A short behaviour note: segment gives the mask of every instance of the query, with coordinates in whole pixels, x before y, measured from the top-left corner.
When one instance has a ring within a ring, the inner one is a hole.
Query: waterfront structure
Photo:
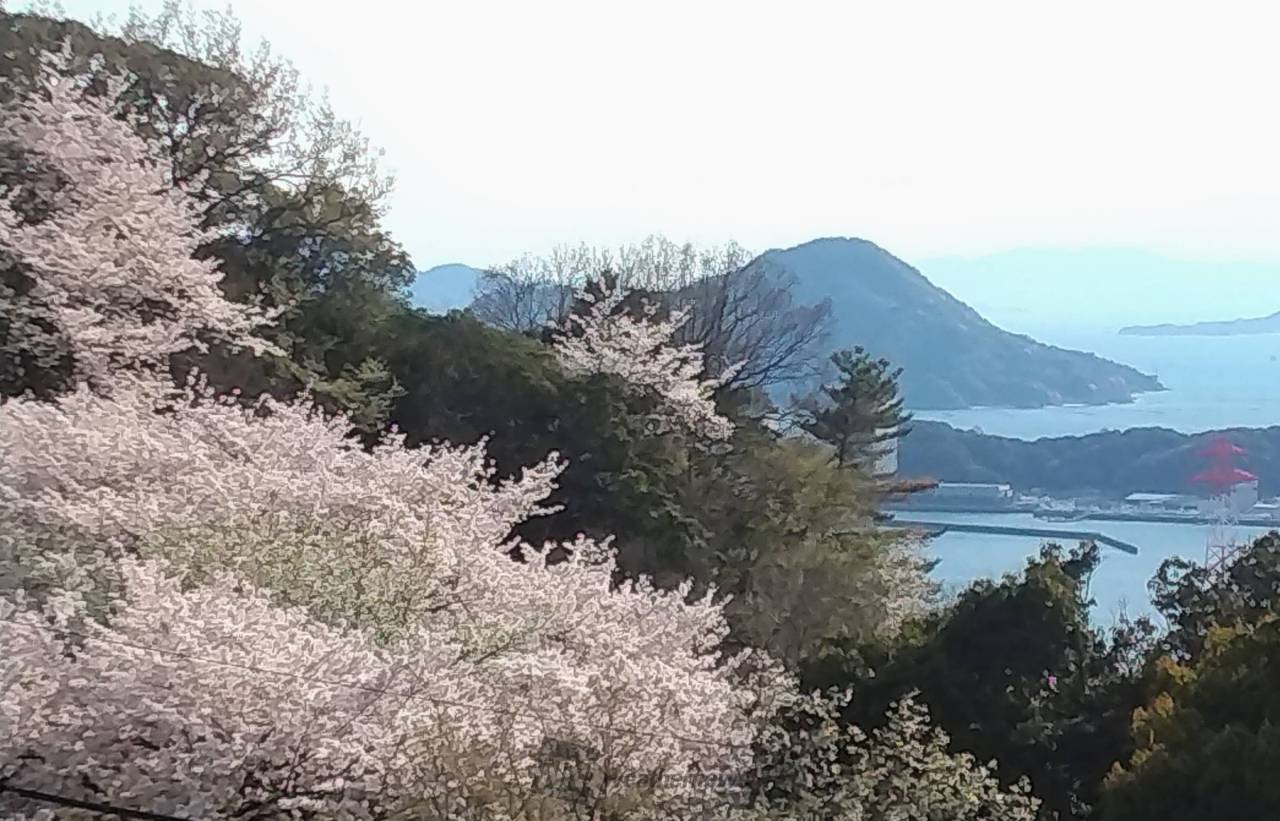
[[[1213,524],[1206,544],[1205,567],[1215,573],[1221,572],[1243,546],[1234,533],[1240,514],[1252,509],[1258,503],[1258,476],[1235,466],[1235,459],[1245,454],[1244,450],[1233,444],[1224,436],[1199,453],[1210,462],[1207,469],[1192,477],[1191,484],[1206,488],[1208,496],[1201,508],[1202,512],[1213,517]]]
[[[1068,543],[1093,542],[1107,546],[1132,555],[1137,555],[1139,551],[1138,547],[1130,543],[1096,532],[1020,526],[999,525],[983,523],[962,523],[903,520],[894,518],[885,525],[890,528],[914,530],[930,538],[934,538],[949,532],[979,533],[996,535],[1040,537],[1044,539],[1064,540]]]
[[[1139,508],[1167,512],[1198,511],[1201,507],[1202,500],[1196,496],[1188,494],[1138,492],[1131,494],[1124,499],[1125,504]]]
[[[898,471],[898,438],[891,438],[879,445],[875,462],[873,466],[873,475],[879,478],[887,478],[895,476]],[[888,433],[888,430],[878,430],[877,435]]]
[[[1015,506],[1016,496],[1010,484],[1004,484],[940,482],[936,487],[914,494],[908,501],[908,507],[916,509],[929,509],[979,512],[1012,510]]]

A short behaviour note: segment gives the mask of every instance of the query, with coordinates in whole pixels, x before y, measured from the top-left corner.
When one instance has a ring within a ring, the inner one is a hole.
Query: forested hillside
[[[1119,498],[1135,492],[1185,493],[1194,491],[1189,479],[1204,469],[1203,451],[1215,438],[1225,434],[1248,453],[1244,464],[1259,477],[1259,490],[1265,497],[1280,494],[1280,427],[1261,429],[1235,429],[1190,435],[1163,428],[1141,428],[1075,437],[1058,437],[1029,441],[964,431],[939,422],[915,422],[912,435],[903,441],[899,454],[901,468],[906,474],[933,477],[944,481],[1008,483],[1023,491],[1038,489],[1063,495],[1090,495],[1097,493]]]
[[[560,248],[545,257],[524,258],[479,274],[472,313],[500,327],[527,331],[558,318],[574,285],[597,266],[612,265],[629,281],[654,291],[670,290],[669,300],[681,304],[706,295],[694,283],[704,276],[745,269],[720,305],[732,322],[749,325],[755,306],[785,299],[796,313],[806,307],[809,315],[799,322],[812,335],[798,339],[817,360],[837,350],[861,347],[876,357],[886,357],[903,369],[901,385],[907,406],[916,409],[951,409],[978,406],[1035,407],[1065,404],[1102,404],[1132,401],[1137,393],[1163,390],[1157,378],[1089,353],[1055,347],[1000,329],[892,254],[864,239],[822,238],[790,248],[770,250],[754,258],[742,248],[729,247],[707,255],[654,238],[637,246],[618,249]],[[770,387],[778,400],[814,389],[818,375],[802,369],[778,375]],[[418,280],[418,304],[429,304],[434,275],[440,296],[452,293],[448,271],[423,273]]]
[[[242,47],[234,18],[171,6],[109,32],[32,15],[0,14],[0,577],[0,813],[9,818],[462,819],[540,821],[579,819],[1103,819],[1276,817],[1272,704],[1280,546],[1264,538],[1220,575],[1173,561],[1152,587],[1167,626],[1090,624],[1087,593],[1098,550],[1047,548],[1020,573],[940,599],[922,545],[877,526],[882,501],[909,490],[872,471],[882,445],[911,433],[894,363],[853,347],[823,360],[824,307],[807,303],[733,245],[693,252],[656,240],[625,259],[600,260],[573,290],[532,298],[562,300],[552,326],[503,328],[492,317],[528,318],[525,280],[511,271],[488,316],[417,311],[407,298],[414,265],[381,223],[389,184],[365,138],[303,87],[287,61]],[[771,402],[769,387],[819,370],[829,360],[836,374],[823,390],[793,404]]]
[[[860,346],[903,367],[902,388],[908,406],[917,409],[950,409],[977,406],[1035,407],[1065,404],[1100,404],[1131,401],[1136,393],[1163,390],[1156,378],[1089,353],[1059,348],[996,327],[964,303],[930,282],[923,274],[869,241],[857,239],[827,238],[768,253],[764,257],[795,276],[797,298],[808,301],[830,299],[834,321],[827,345],[831,350]]]

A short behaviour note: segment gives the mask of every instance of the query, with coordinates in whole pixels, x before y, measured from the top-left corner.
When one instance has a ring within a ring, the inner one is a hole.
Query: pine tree
[[[887,445],[907,434],[912,415],[904,410],[903,400],[898,391],[898,380],[902,372],[901,368],[894,368],[888,360],[872,358],[862,347],[835,352],[830,359],[840,375],[835,383],[823,387],[818,396],[801,403],[801,429],[834,447],[833,460],[840,466],[856,466],[871,471]]]

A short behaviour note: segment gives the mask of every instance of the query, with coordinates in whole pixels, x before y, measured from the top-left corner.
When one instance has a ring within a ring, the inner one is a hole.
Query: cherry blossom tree
[[[778,816],[760,789],[709,789],[702,779],[739,777],[757,770],[762,752],[796,746],[770,722],[798,698],[794,682],[766,655],[720,649],[728,628],[713,592],[692,600],[688,585],[665,593],[642,579],[617,590],[611,545],[579,538],[554,565],[510,534],[528,517],[554,514],[546,503],[561,466],[555,454],[513,477],[497,477],[481,443],[412,449],[393,431],[369,449],[350,436],[351,418],[323,413],[304,396],[288,402],[215,395],[196,374],[175,386],[162,365],[207,334],[261,349],[253,333],[271,318],[220,295],[216,269],[190,258],[198,228],[137,138],[52,71],[42,97],[25,101],[5,121],[5,139],[59,172],[50,215],[33,223],[7,200],[2,251],[25,280],[1,301],[12,350],[35,361],[70,359],[79,384],[65,394],[0,401],[0,785],[192,818],[552,818],[617,816],[752,819]],[[676,421],[716,439],[732,429],[715,411],[696,350],[665,344],[678,321],[619,315],[620,297],[609,293],[559,346],[566,367],[619,375],[662,399]],[[984,774],[932,743],[896,754],[901,736],[916,740],[919,721],[856,756],[843,817],[920,817],[898,767],[930,767],[929,783],[968,819],[1004,800]],[[815,759],[800,758],[802,781],[831,770],[832,750],[816,748]],[[8,817],[50,817],[34,803],[0,793]]]
[[[252,408],[207,395],[196,383],[179,392],[122,377],[108,397],[82,389],[51,404],[17,400],[0,407],[0,452],[11,469],[0,482],[6,500],[3,523],[23,568],[37,568],[43,558],[72,553],[78,545],[166,560],[191,582],[230,568],[284,605],[298,605],[334,628],[357,628],[397,651],[452,648],[450,668],[467,677],[473,664],[492,672],[508,662],[520,670],[542,653],[573,662],[574,676],[597,666],[622,687],[634,664],[635,697],[680,714],[671,726],[705,727],[717,737],[750,740],[732,722],[734,662],[718,664],[713,652],[726,630],[719,608],[704,600],[686,603],[687,588],[662,595],[642,583],[624,593],[611,593],[612,553],[583,539],[570,546],[574,561],[550,565],[508,535],[521,520],[551,512],[543,506],[559,469],[553,456],[517,479],[495,480],[480,445],[409,450],[392,434],[370,452],[348,437],[349,419],[325,416],[303,402],[280,403],[265,399]],[[649,656],[664,658],[662,667],[694,689],[687,695],[656,691]],[[533,705],[550,694],[535,691],[523,698],[512,692],[500,700]],[[634,708],[627,720],[652,729],[659,720]],[[512,548],[520,548],[530,561],[511,561]],[[39,586],[65,586],[53,576]]]
[[[364,817],[373,807],[396,817],[414,817],[424,801],[451,812],[467,806],[490,817],[507,817],[497,804],[536,796],[534,781],[547,761],[548,743],[590,751],[595,772],[621,789],[647,775],[667,786],[651,799],[655,805],[697,799],[685,779],[695,761],[703,773],[748,763],[751,734],[731,687],[708,669],[694,675],[635,652],[584,665],[581,648],[560,649],[549,639],[538,647],[467,659],[459,640],[443,635],[401,651],[385,650],[364,631],[338,629],[317,622],[302,608],[281,608],[233,573],[221,572],[188,591],[160,564],[127,559],[118,563],[128,593],[107,627],[91,620],[72,628],[79,590],[63,590],[40,614],[26,609],[0,613],[0,641],[6,649],[0,680],[3,691],[3,778],[11,785],[89,800],[128,798],[132,806],[189,817],[275,817],[270,811],[306,808],[327,817]],[[645,626],[659,627],[672,608],[648,596],[612,596]]]
[[[983,766],[971,754],[950,752],[948,734],[931,725],[928,710],[910,695],[890,705],[883,725],[869,733],[840,721],[839,714],[853,698],[849,690],[809,694],[797,700],[788,712],[789,723],[773,726],[760,743],[775,753],[768,774],[771,794],[761,817],[787,819],[818,818],[907,821],[976,821],[995,818],[1004,821],[1035,821],[1040,801],[1031,795],[1025,779],[1003,788],[992,763]]]
[[[121,375],[107,396],[84,387],[52,403],[21,399],[0,406],[0,457],[11,469],[0,483],[9,580],[41,602],[45,619],[25,610],[22,624],[0,623],[2,642],[25,685],[3,695],[20,713],[2,735],[14,743],[0,759],[15,767],[13,782],[64,792],[82,783],[123,785],[150,805],[221,814],[268,791],[277,803],[316,793],[334,772],[374,773],[382,793],[425,797],[451,781],[521,795],[549,741],[595,751],[604,775],[622,785],[656,772],[671,777],[745,767],[762,718],[787,697],[788,681],[767,663],[752,688],[742,686],[753,656],[721,657],[716,649],[727,630],[720,608],[708,598],[688,603],[688,588],[662,593],[644,583],[613,592],[614,561],[606,547],[579,540],[566,563],[511,560],[509,532],[523,517],[541,514],[558,469],[552,458],[515,480],[495,482],[480,446],[407,450],[392,435],[370,453],[345,436],[350,423],[300,403],[264,402],[247,409],[191,385],[183,392]],[[70,660],[33,626],[53,623],[89,635]],[[201,704],[219,717],[218,744],[181,721]],[[311,677],[400,690],[371,705],[366,692],[314,683]],[[275,766],[252,791],[227,785],[265,762]],[[256,667],[307,674],[307,679],[281,682],[246,671]],[[336,744],[354,747],[311,768],[307,758]],[[327,814],[356,799],[343,790],[324,799]],[[192,654],[236,665],[228,672],[189,661]],[[151,761],[129,750],[147,739],[160,747]],[[343,727],[356,719],[377,743]],[[431,709],[404,705],[406,691]],[[283,771],[305,771],[282,787]],[[492,773],[493,762],[512,762],[504,773]]]
[[[583,376],[600,373],[614,375],[656,399],[664,410],[668,422],[710,440],[724,440],[733,434],[733,423],[716,411],[713,392],[733,376],[735,368],[730,366],[716,378],[708,378],[700,345],[676,344],[672,341],[687,319],[687,311],[677,310],[665,318],[657,318],[657,305],[645,304],[638,317],[623,306],[629,293],[606,277],[595,285],[578,291],[578,298],[585,306],[585,312],[570,313],[553,344],[561,366],[569,373]]]
[[[482,272],[468,311],[486,323],[523,333],[565,320],[577,290],[586,282],[608,272],[623,289],[645,292],[668,308],[682,311],[686,320],[676,331],[675,341],[680,344],[697,344],[713,370],[737,363],[726,384],[733,389],[756,389],[803,380],[817,374],[818,348],[832,325],[830,300],[808,305],[795,300],[795,276],[764,256],[757,256],[735,243],[701,248],[655,235],[617,248],[561,245],[542,255],[528,255]]]
[[[0,352],[24,368],[66,369],[73,380],[102,381],[116,369],[164,365],[171,353],[202,347],[209,338],[262,351],[268,346],[254,334],[269,318],[256,307],[223,299],[216,261],[194,259],[194,251],[211,236],[201,228],[188,191],[174,185],[155,147],[139,138],[128,123],[112,116],[102,98],[87,97],[78,79],[63,75],[71,54],[44,55],[42,94],[19,96],[0,111],[0,152],[6,156],[5,166],[30,169],[22,182],[0,186],[0,318]],[[33,200],[41,202],[38,214],[28,207]]]
[[[509,534],[527,516],[541,515],[559,469],[554,453],[516,479],[495,478],[481,444],[409,450],[394,432],[369,451],[349,437],[351,419],[325,415],[307,401],[242,403],[212,394],[196,376],[175,388],[157,366],[207,332],[247,342],[264,317],[222,298],[213,268],[190,260],[194,221],[163,180],[149,171],[146,145],[51,70],[45,99],[27,100],[9,136],[22,148],[40,147],[68,180],[49,219],[28,225],[14,209],[4,212],[12,233],[6,248],[33,285],[5,302],[13,345],[39,359],[70,356],[82,384],[49,402],[26,396],[0,404],[0,586],[5,592],[5,708],[0,763],[7,783],[85,797],[128,796],[146,806],[202,815],[243,813],[258,805],[354,815],[372,787],[394,797],[431,796],[460,783],[508,797],[531,778],[549,742],[590,751],[606,781],[744,765],[760,722],[789,688],[774,666],[716,652],[728,628],[710,596],[687,602],[688,587],[661,593],[643,581],[614,592],[612,551],[583,539],[571,546],[572,560],[550,566]],[[259,668],[300,673],[293,683],[272,682]],[[517,546],[530,560],[512,561]],[[210,657],[224,669],[200,667]]]

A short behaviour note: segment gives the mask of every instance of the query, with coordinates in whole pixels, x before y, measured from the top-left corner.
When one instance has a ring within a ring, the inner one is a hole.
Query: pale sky
[[[250,37],[265,36],[381,147],[399,180],[387,224],[421,268],[456,260],[480,266],[566,242],[619,243],[655,232],[700,242],[736,240],[757,251],[828,235],[865,236],[911,262],[1032,247],[1120,246],[1206,261],[1280,261],[1279,9],[1270,4],[1141,2],[716,2],[701,0],[483,2],[479,0],[335,3],[312,0],[233,1]],[[71,17],[128,9],[128,0],[62,0]]]

